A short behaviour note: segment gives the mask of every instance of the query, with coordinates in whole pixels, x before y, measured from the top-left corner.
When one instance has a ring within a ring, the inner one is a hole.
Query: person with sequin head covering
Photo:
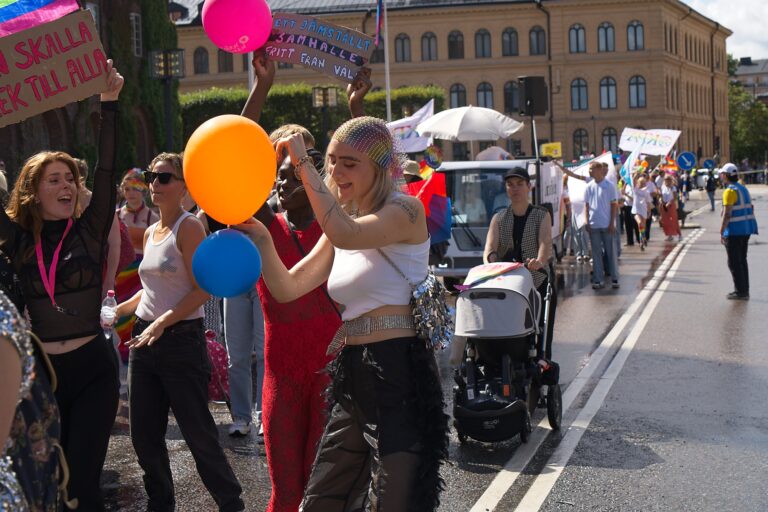
[[[431,511],[439,507],[439,494],[444,486],[438,469],[447,456],[447,421],[434,353],[416,335],[416,324],[410,304],[411,283],[420,283],[428,274],[429,239],[424,209],[419,200],[400,192],[401,161],[384,121],[370,117],[358,117],[343,124],[334,134],[327,150],[324,181],[299,134],[278,141],[277,152],[287,151],[324,233],[312,251],[289,270],[280,260],[268,230],[254,218],[239,226],[258,245],[263,261],[263,278],[272,296],[279,302],[292,302],[327,280],[330,296],[343,307],[342,324],[328,350],[339,352],[328,368],[333,381],[328,389],[330,412],[300,508],[303,512],[328,512],[364,509],[388,511]]]

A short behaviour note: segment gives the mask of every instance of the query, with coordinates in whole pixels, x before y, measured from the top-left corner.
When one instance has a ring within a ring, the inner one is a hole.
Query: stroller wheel
[[[547,395],[547,414],[550,426],[554,430],[559,430],[562,422],[562,397],[560,384],[550,385]]]
[[[526,443],[529,441],[531,432],[532,432],[531,419],[530,415],[526,410],[525,419],[522,428],[520,432],[520,438],[522,443]]]

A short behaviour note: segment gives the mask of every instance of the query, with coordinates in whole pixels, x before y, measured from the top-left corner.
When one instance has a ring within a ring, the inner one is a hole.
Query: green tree
[[[729,85],[729,133],[731,148],[731,161],[738,162],[746,158],[752,161],[761,163],[766,161],[766,152],[768,152],[768,106],[755,98],[751,91],[746,90],[742,84],[734,78],[740,62],[729,53],[728,58],[728,71],[731,78]]]

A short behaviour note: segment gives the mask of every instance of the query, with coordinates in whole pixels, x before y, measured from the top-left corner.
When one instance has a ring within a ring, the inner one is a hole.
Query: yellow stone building
[[[729,154],[726,39],[732,32],[678,0],[551,0],[547,1],[455,0],[388,0],[388,39],[392,87],[430,83],[444,88],[446,104],[453,107],[468,104],[491,107],[519,119],[517,76],[543,76],[548,84],[549,108],[546,115],[535,118],[539,141],[561,141],[566,159],[605,149],[616,150],[623,127],[664,128],[682,130],[677,149],[695,152],[702,158]],[[207,38],[200,23],[199,0],[174,0],[170,14],[176,19],[180,47],[185,49],[187,77],[181,81],[181,91],[247,85],[247,58],[220,52]],[[298,12],[319,17],[372,35],[375,31],[375,1],[354,0],[269,0],[273,12]],[[297,66],[279,68],[276,82],[328,83],[327,78]],[[531,137],[527,119],[526,128],[509,140],[498,142],[514,153],[530,153]],[[383,51],[372,58],[374,85],[384,87]],[[466,155],[466,148],[456,143],[452,154],[456,160]],[[404,113],[394,112],[395,119]]]

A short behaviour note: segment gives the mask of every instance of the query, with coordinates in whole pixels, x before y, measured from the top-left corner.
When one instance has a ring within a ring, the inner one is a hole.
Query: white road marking
[[[648,304],[636,322],[626,340],[619,349],[615,357],[595,388],[586,404],[570,427],[545,467],[536,478],[526,494],[515,509],[521,512],[538,511],[550,493],[594,417],[600,409],[611,388],[662,298],[671,280],[680,266],[688,250],[701,234],[701,229],[692,235],[690,243],[685,246],[671,268],[667,277],[654,293]]]
[[[582,368],[563,394],[562,407],[564,417],[606,357],[618,341],[620,335],[637,312],[645,304],[647,299],[661,283],[670,266],[682,249],[701,230],[696,230],[687,236],[683,244],[678,244],[662,263],[631,305],[619,319],[594,352],[590,355],[588,363]],[[519,446],[513,455],[507,462],[469,512],[486,512],[494,510],[503,497],[535,455],[538,449],[551,431],[548,425],[548,420],[545,415],[534,428],[528,443]]]

